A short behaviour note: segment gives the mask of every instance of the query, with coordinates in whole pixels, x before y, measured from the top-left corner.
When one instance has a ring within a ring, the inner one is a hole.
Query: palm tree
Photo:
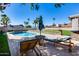
[[[33,10],[37,10],[38,12],[39,8],[39,4],[37,3],[30,3],[30,9]],[[27,3],[22,3],[20,4],[25,6],[26,4]]]
[[[30,21],[29,17],[28,20],[27,18],[28,22]]]
[[[66,4],[62,3],[56,3],[53,5],[57,8],[59,8],[63,6],[64,5]]]
[[[24,22],[25,27],[27,27],[29,23],[25,21]]]
[[[4,25],[6,28],[7,26],[10,22],[10,20],[8,16],[4,14],[0,16],[2,17],[1,20],[1,25]]]
[[[39,6],[40,7],[38,3],[30,3],[30,9],[33,10],[39,10]],[[2,13],[4,9],[5,10],[7,6],[11,4],[12,3],[0,3],[0,10]],[[61,6],[64,5],[64,3],[56,3],[53,5],[57,8],[63,7]],[[26,3],[21,3],[22,5],[26,5]]]
[[[29,23],[30,19],[28,17],[27,21],[29,25]]]
[[[4,12],[4,11],[6,8],[10,3],[0,3],[0,10],[3,14]]]
[[[38,12],[40,5],[37,3],[31,3],[30,6],[32,10],[37,10]],[[62,3],[56,3],[53,5],[57,8],[59,8],[63,6],[64,5],[66,4]]]
[[[28,21],[24,21],[24,24],[26,28],[31,28],[31,25],[29,23],[30,19],[28,17],[27,20]]]
[[[55,22],[56,18],[51,19],[53,20],[53,26],[55,26]]]
[[[36,18],[33,22],[34,25],[35,23],[35,27],[36,29],[39,22],[39,18]]]

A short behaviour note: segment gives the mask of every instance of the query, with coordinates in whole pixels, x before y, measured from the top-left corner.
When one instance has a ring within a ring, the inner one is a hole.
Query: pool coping
[[[32,39],[30,38],[35,38],[35,36],[40,35],[39,33],[30,31],[26,31],[30,33],[35,33],[37,35],[31,36],[21,36],[10,34],[12,32],[7,32],[8,37],[11,36],[17,38],[15,39],[19,38],[22,39],[23,38],[27,38]],[[70,37],[72,36],[61,35],[55,34],[57,35],[49,34],[42,33],[42,36],[43,34],[46,38],[51,39],[54,37],[52,36],[56,36],[55,40],[56,39],[64,37]]]

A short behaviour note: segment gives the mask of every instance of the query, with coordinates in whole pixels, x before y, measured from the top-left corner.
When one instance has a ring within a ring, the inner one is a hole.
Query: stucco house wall
[[[72,30],[78,31],[79,29],[79,18],[74,18],[76,19],[72,19],[71,23],[72,21]]]
[[[73,31],[72,35],[71,33],[72,39],[77,40],[79,41],[79,14],[75,14],[77,15],[73,15],[68,18],[71,20],[72,26],[72,33]]]

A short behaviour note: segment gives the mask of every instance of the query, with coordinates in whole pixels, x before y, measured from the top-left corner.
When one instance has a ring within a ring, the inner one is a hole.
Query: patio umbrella
[[[42,16],[40,16],[39,19],[39,26],[38,27],[40,28],[38,28],[40,32],[40,36],[41,34],[42,29],[44,29],[44,24],[43,23]]]

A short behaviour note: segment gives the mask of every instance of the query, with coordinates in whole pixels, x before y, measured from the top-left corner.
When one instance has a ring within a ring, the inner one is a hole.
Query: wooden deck
[[[38,54],[41,52],[42,56],[79,56],[79,41],[76,45],[75,43],[75,47],[73,49],[72,53],[70,53],[68,52],[68,48],[66,46],[62,46],[60,45],[54,46],[52,42],[48,42],[46,41],[44,46],[38,46],[37,44],[37,46],[40,51],[40,52],[37,50]],[[20,51],[19,50],[19,46],[18,42],[20,41],[14,40],[9,40],[9,44],[12,56],[20,56],[20,52],[19,54]],[[29,50],[31,51],[28,51],[26,56],[37,56],[37,54],[33,51]]]

